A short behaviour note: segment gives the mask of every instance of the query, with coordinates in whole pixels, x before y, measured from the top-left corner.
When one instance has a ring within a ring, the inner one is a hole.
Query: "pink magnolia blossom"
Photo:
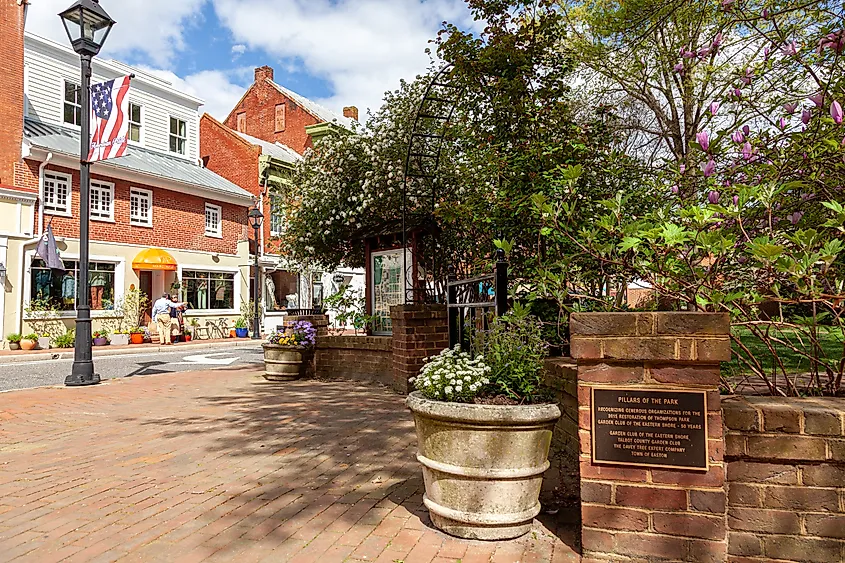
[[[764,48],[764,61],[768,61],[769,58],[771,53],[771,48],[767,46],[767,47]]]
[[[698,52],[698,56],[701,60],[705,58],[711,53],[711,48],[701,47]]]
[[[820,54],[824,49],[828,48],[841,55],[845,48],[845,30],[835,33],[831,33],[820,40],[818,51]]]
[[[744,76],[740,78],[741,82],[746,85],[750,85],[754,74],[752,69],[751,68],[747,68]]]
[[[732,9],[733,5],[735,2],[735,0],[723,0],[721,5],[724,10],[729,11]]]
[[[800,211],[797,211],[792,214],[788,215],[787,218],[793,225],[796,225],[801,219],[804,215],[804,213]]]
[[[778,125],[781,130],[783,130],[786,128],[787,124],[787,122],[785,118],[783,117],[781,117],[778,122]]]
[[[682,61],[680,62],[679,62],[673,67],[673,71],[677,73],[683,73],[684,69],[684,65]]]
[[[750,128],[748,125],[744,125],[742,128],[742,132],[747,136],[751,135],[750,134]]]
[[[768,19],[770,14],[768,8],[764,8],[762,11],[761,16],[762,14],[763,19]]]
[[[723,35],[720,31],[714,38],[711,44],[711,49],[718,49],[718,48],[721,44],[723,39]]]
[[[677,185],[673,185],[671,188],[671,192],[676,195],[679,194],[679,186]]]
[[[782,53],[787,56],[793,56],[797,54],[797,44],[794,40],[787,43],[781,48]]]
[[[811,119],[812,115],[811,111],[808,109],[804,109],[802,112],[801,120],[805,125],[809,123]]]
[[[696,139],[701,148],[705,152],[709,150],[709,137],[708,132],[704,131],[696,134]]]
[[[813,102],[816,107],[822,107],[823,105],[824,100],[824,96],[823,92],[819,92],[809,97],[809,100]]]
[[[739,197],[738,195],[734,195],[732,199],[734,206],[738,206],[739,202]]]
[[[690,59],[696,57],[696,52],[694,51],[685,50],[682,55],[683,58]]]
[[[738,144],[742,144],[745,140],[745,135],[741,132],[743,131],[735,131],[731,136],[731,138],[734,142]]]
[[[753,155],[753,150],[752,146],[750,142],[746,141],[742,148],[742,150],[743,158],[747,161],[751,159]]]
[[[684,174],[686,170],[686,165],[682,163],[682,164],[679,165],[679,170],[680,174]]]
[[[712,176],[715,172],[716,166],[715,161],[711,158],[703,167],[703,173],[705,177]]]
[[[720,107],[720,103],[718,102],[712,102],[709,107],[709,111],[712,113],[710,114],[714,116],[717,114]]]
[[[711,190],[708,195],[708,202],[712,204],[718,204],[719,200],[720,200],[720,195],[719,191]]]
[[[794,114],[797,109],[799,105],[796,101],[795,103],[786,103],[783,107],[787,114]]]
[[[843,111],[841,106],[838,101],[833,101],[831,105],[830,112],[831,116],[836,124],[841,124],[843,121]]]
[[[742,97],[742,92],[740,88],[734,88],[733,93],[736,98],[741,99]]]

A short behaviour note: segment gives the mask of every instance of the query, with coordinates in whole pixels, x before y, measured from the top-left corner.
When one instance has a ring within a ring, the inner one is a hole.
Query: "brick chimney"
[[[15,166],[21,159],[21,146],[23,135],[24,95],[24,29],[27,0],[0,0],[0,36],[4,40],[3,55],[0,59],[0,183],[13,186],[15,182],[14,174]]]
[[[267,66],[263,66],[255,69],[255,83],[262,82],[266,79],[273,81],[274,79],[274,71],[272,67]]]
[[[343,107],[343,115],[348,118],[358,121],[359,113],[358,108],[355,106]]]

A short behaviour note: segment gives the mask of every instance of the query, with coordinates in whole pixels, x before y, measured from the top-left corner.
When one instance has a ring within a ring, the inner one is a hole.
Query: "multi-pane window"
[[[79,85],[69,81],[64,81],[64,109],[63,114],[65,123],[78,126],[81,126],[81,89]]]
[[[142,108],[140,105],[130,102],[129,105],[129,140],[134,142],[141,143],[142,141]]]
[[[272,196],[270,201],[271,207],[271,234],[279,234],[283,232],[284,226],[284,218],[282,198],[278,196]]]
[[[170,151],[176,153],[184,155],[186,153],[187,137],[187,124],[185,121],[172,117],[170,119]]]
[[[136,188],[132,188],[130,192],[130,223],[134,225],[151,227],[153,225],[152,216],[152,191]]]
[[[68,175],[49,172],[44,172],[44,208],[46,212],[69,214],[70,210],[71,178]]]
[[[192,309],[211,310],[230,310],[234,308],[235,273],[220,273],[200,271],[191,271],[185,270],[182,274],[182,281],[185,292],[185,299],[190,305]]]
[[[275,131],[280,132],[284,131],[286,126],[286,104],[282,103],[275,106]]]
[[[205,233],[207,236],[222,237],[222,215],[221,208],[222,207],[210,204],[206,204],[205,209]]]
[[[113,220],[114,185],[102,182],[91,181],[90,186],[90,215],[92,219],[107,220]]]
[[[246,132],[246,112],[242,112],[237,114],[237,131],[244,133]]]
[[[79,274],[79,261],[64,261],[65,272],[51,270],[42,259],[36,259],[31,266],[31,300],[46,301],[51,306],[60,311],[71,311],[75,309],[77,300],[77,282]],[[115,263],[89,262],[89,302],[92,310],[109,310],[114,308],[115,290]]]

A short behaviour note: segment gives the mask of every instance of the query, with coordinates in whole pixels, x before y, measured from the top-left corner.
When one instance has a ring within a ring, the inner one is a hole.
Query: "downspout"
[[[49,152],[46,157],[45,161],[39,166],[39,186],[38,203],[39,207],[38,230],[39,235],[43,235],[44,229],[44,170],[53,157],[53,153]]]

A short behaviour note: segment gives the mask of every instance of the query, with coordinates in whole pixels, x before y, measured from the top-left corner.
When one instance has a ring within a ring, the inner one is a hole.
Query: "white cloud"
[[[385,91],[397,88],[400,78],[412,79],[427,68],[430,59],[424,52],[444,20],[475,27],[462,0],[212,0],[221,23],[233,33],[235,40],[253,49],[262,48],[268,53],[287,60],[300,60],[308,74],[326,79],[331,85],[335,95],[322,103],[339,112],[344,105],[358,105],[363,118],[366,108],[377,109]]]
[[[237,44],[232,46],[231,50],[233,54],[237,55],[241,55],[245,53],[247,49],[246,45],[241,44]]]
[[[184,48],[184,28],[195,18],[201,18],[200,11],[206,0],[103,0],[101,5],[117,23],[110,34],[101,56],[118,58],[133,54],[143,55],[157,66],[169,66],[178,52]],[[66,43],[67,37],[57,14],[71,4],[71,0],[32,0],[27,17],[27,30],[50,39]]]
[[[204,100],[206,105],[200,110],[208,113],[219,120],[225,119],[246,90],[247,86],[234,83],[232,77],[240,72],[236,71],[229,72],[217,71],[204,71],[181,78],[171,71],[144,67],[140,67],[145,71],[161,78],[173,84],[176,89]]]

